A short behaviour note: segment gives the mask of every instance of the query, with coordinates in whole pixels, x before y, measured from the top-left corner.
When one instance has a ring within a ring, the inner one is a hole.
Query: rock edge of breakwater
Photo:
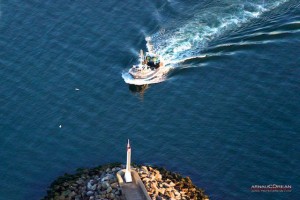
[[[120,170],[125,168],[125,165],[118,163],[112,163],[88,169],[78,168],[74,174],[65,174],[59,177],[54,181],[52,182],[47,191],[47,195],[41,199],[43,200],[121,200],[125,199],[116,177],[116,173]],[[142,180],[151,199],[160,200],[193,200],[209,200],[208,196],[204,194],[204,190],[201,189],[194,185],[189,177],[184,177],[177,173],[172,172],[160,167],[145,166],[139,165],[133,165],[131,169],[137,171]]]

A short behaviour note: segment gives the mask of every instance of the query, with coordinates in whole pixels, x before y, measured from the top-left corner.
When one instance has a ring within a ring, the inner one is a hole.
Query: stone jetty
[[[163,168],[155,168],[148,166],[141,166],[136,168],[141,178],[150,197],[154,200],[209,200],[208,196],[203,194],[205,192],[194,185],[189,177],[185,177],[185,178],[178,174],[168,171]]]
[[[52,183],[47,191],[47,195],[41,199],[46,200],[125,200],[125,196],[122,192],[121,188],[117,180],[117,172],[125,168],[125,166],[118,163],[106,165],[90,169],[78,169],[76,173],[72,174],[66,174],[58,178]],[[163,168],[156,168],[148,166],[138,166],[136,165],[131,169],[137,171],[142,180],[149,195],[154,200],[208,200],[208,197],[204,193],[204,191],[196,187],[188,177],[185,178],[178,174],[168,171]]]
[[[72,175],[68,174],[63,175],[53,182],[47,192],[47,196],[42,199],[47,200],[101,200],[99,199],[108,200],[119,200],[124,199],[115,174],[125,166],[119,164],[113,164],[102,166],[96,168],[90,169],[78,169],[76,173]]]

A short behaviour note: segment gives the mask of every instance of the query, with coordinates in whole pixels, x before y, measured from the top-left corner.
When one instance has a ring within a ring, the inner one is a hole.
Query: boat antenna
[[[146,37],[145,40],[147,41],[146,45],[148,50],[150,53],[154,53],[153,46],[151,43],[151,37]]]
[[[142,48],[140,51],[140,64],[143,64],[144,60],[144,56]]]

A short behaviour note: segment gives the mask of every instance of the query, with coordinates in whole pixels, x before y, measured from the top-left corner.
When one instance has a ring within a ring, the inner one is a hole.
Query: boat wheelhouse
[[[148,51],[144,54],[143,50],[140,51],[139,59],[140,63],[137,65],[133,65],[133,67],[129,70],[129,74],[131,74],[132,75],[134,79],[148,79],[154,76],[158,72],[161,67],[163,67],[163,63],[162,60],[159,55],[156,54],[153,49],[153,45],[150,42],[150,38],[146,38],[147,44],[146,44]]]

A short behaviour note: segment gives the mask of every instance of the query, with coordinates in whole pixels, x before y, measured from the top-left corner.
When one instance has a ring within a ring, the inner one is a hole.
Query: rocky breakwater
[[[118,171],[125,168],[125,165],[115,164],[111,164],[90,169],[78,169],[75,174],[66,174],[58,178],[52,183],[47,191],[47,195],[41,199],[46,200],[124,200],[125,198],[120,186],[117,181],[116,174]],[[189,177],[183,177],[179,174],[168,171],[166,169],[147,166],[139,166],[135,165],[132,169],[137,171],[150,197],[155,200],[208,200],[208,196],[203,193],[205,192],[194,185]]]
[[[153,168],[149,166],[140,166],[136,168],[136,169],[140,176],[150,197],[155,200],[209,200],[208,196],[203,193],[205,192],[194,185],[189,177],[183,177],[179,174],[168,171],[163,168]]]
[[[123,166],[116,164],[110,164],[112,165],[101,166],[96,168],[90,169],[78,169],[76,174],[72,175],[66,174],[60,177],[52,183],[50,187],[47,192],[47,196],[42,199],[47,200],[103,200],[119,200],[123,199],[121,189],[117,181],[116,174]]]

